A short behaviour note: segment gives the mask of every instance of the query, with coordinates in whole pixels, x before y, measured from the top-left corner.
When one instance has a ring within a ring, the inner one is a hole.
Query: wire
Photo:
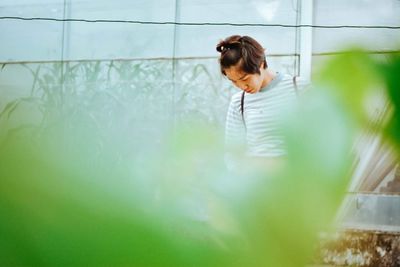
[[[68,22],[74,22],[97,23],[126,23],[131,24],[154,25],[165,25],[188,26],[225,26],[244,27],[248,26],[255,27],[272,27],[295,28],[324,28],[331,29],[348,28],[371,29],[400,29],[400,26],[378,25],[314,25],[304,24],[300,25],[282,24],[251,23],[239,23],[217,22],[182,22],[160,21],[149,21],[127,20],[96,19],[96,20],[74,18],[66,19],[55,18],[45,17],[27,17],[5,16],[1,16],[0,20],[12,20],[35,21],[45,21]]]

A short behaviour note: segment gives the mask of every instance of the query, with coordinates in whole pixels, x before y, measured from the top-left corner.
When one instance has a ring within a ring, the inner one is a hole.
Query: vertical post
[[[69,56],[70,34],[71,29],[70,28],[70,22],[66,21],[63,21],[62,32],[62,43],[61,58],[62,64],[66,57],[68,60]],[[63,5],[63,20],[70,19],[71,17],[71,0],[64,0]]]
[[[61,71],[60,76],[60,89],[59,87],[60,93],[60,102],[61,108],[64,104],[65,82],[65,68],[64,64],[65,58],[69,56],[69,45],[70,39],[69,41],[70,33],[70,22],[64,21],[68,18],[70,18],[71,12],[71,5],[70,0],[64,0],[63,3],[63,17],[62,28],[61,45],[61,49],[60,62],[61,66],[60,71]]]
[[[312,52],[312,27],[306,25],[313,25],[313,0],[302,0],[300,7],[300,14],[301,18],[300,23],[302,25],[300,33],[300,68],[299,72],[300,76],[304,81],[309,82],[311,79],[311,74]]]
[[[176,109],[177,97],[178,93],[177,90],[179,90],[179,86],[177,86],[177,79],[178,63],[176,58],[177,56],[177,51],[179,47],[179,31],[178,26],[176,23],[174,26],[173,44],[172,63],[172,81],[173,97],[173,101],[172,105],[173,105],[172,111],[173,125],[174,132],[175,132],[177,121],[177,107]],[[177,23],[180,21],[180,2],[179,0],[175,0],[175,18],[174,22]]]

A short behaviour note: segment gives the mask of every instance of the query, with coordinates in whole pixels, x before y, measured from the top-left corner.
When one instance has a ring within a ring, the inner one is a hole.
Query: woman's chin
[[[245,89],[246,93],[253,94],[257,93],[258,91],[259,90],[251,89],[250,90],[246,90]]]

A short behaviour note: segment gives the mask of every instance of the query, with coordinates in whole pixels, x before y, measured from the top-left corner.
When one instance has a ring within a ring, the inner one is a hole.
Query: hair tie
[[[231,49],[240,47],[242,44],[242,42],[238,41],[233,41],[235,42],[221,44],[216,47],[216,50],[221,53],[225,53],[226,51]]]
[[[217,51],[221,53],[223,53],[230,49],[231,47],[228,45],[218,45],[216,48]]]

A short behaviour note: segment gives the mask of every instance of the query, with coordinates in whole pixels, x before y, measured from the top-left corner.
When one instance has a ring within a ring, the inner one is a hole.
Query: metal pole
[[[300,76],[304,81],[309,82],[311,79],[311,74],[312,52],[312,27],[301,27],[300,38]],[[301,3],[301,25],[313,25],[313,0],[303,0]]]

